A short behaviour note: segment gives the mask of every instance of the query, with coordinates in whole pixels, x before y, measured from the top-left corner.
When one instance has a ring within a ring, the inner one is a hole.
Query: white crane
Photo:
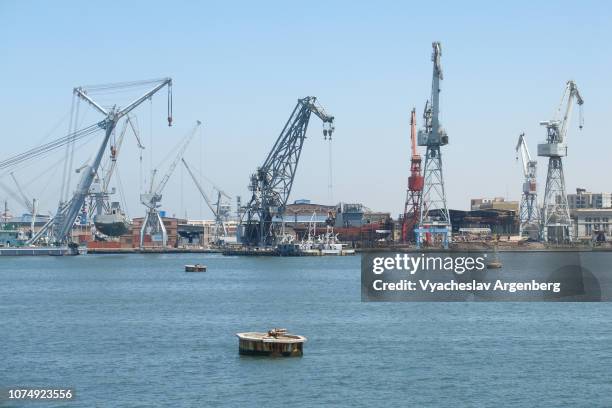
[[[153,85],[151,89],[130,103],[125,108],[120,108],[115,105],[107,110],[95,101],[88,95],[88,91],[96,88],[115,89],[123,88],[135,83],[127,83],[103,85],[96,87],[79,87],[72,90],[77,97],[83,99],[105,116],[103,120],[92,126],[68,135],[66,140],[73,141],[81,134],[86,134],[96,127],[104,131],[104,138],[91,164],[84,165],[81,171],[81,178],[71,199],[67,201],[61,200],[58,205],[58,209],[54,217],[26,243],[30,244],[38,241],[51,228],[53,242],[57,244],[70,243],[72,229],[86,198],[90,193],[90,189],[97,173],[105,151],[112,134],[118,122],[124,117],[163,88],[168,86],[168,125],[171,126],[172,120],[172,98],[171,94],[172,84],[172,78],[164,78],[162,79],[137,82],[141,85]]]
[[[163,247],[167,246],[167,232],[160,215],[158,211],[162,197],[163,190],[179,162],[182,158],[189,144],[199,129],[201,122],[198,120],[192,130],[183,140],[180,145],[177,155],[159,184],[154,189],[154,179],[158,169],[153,170],[150,184],[149,191],[140,196],[141,203],[147,207],[147,211],[140,230],[140,247],[144,247],[144,238],[146,233],[152,236],[160,236]]]
[[[213,183],[213,186],[217,192],[217,199],[216,203],[213,203],[208,196],[186,161],[182,159],[184,165],[191,177],[207,205],[215,217],[215,225],[213,238],[213,242],[218,245],[222,243],[227,236],[227,229],[224,222],[228,216],[227,212],[222,212],[222,197],[224,197],[231,201],[231,197]]]
[[[440,109],[439,98],[443,76],[441,64],[441,42],[432,42],[432,55],[433,69],[431,95],[431,101],[426,103],[424,114],[424,128],[418,131],[418,146],[426,146],[426,151],[423,172],[424,183],[419,211],[420,218],[418,228],[415,228],[417,248],[432,238],[441,241],[442,245],[447,249],[452,237],[452,226],[446,198],[443,171],[442,152],[441,147],[448,144],[448,135],[440,123],[439,116]]]
[[[518,160],[519,151],[522,161],[522,165],[524,181],[522,187],[522,194],[519,213],[520,221],[519,231],[521,236],[525,235],[536,239],[539,230],[540,216],[537,201],[537,186],[536,182],[537,168],[537,161],[532,159],[525,140],[525,133],[520,134],[515,150],[517,155],[516,158]]]
[[[567,84],[560,104],[554,119],[540,122],[540,125],[545,126],[547,130],[547,138],[546,142],[538,145],[538,156],[549,158],[548,170],[543,205],[541,221],[541,236],[544,241],[561,243],[566,242],[571,242],[570,226],[571,222],[565,184],[563,168],[562,157],[567,156],[566,135],[575,99],[580,107],[584,102],[574,81],[570,80]],[[558,118],[563,110],[564,103],[566,104],[562,119]],[[583,127],[581,114],[579,128]]]

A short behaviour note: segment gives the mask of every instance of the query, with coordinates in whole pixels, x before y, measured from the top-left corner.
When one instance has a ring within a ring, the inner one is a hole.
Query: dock
[[[0,247],[0,256],[69,256],[78,255],[78,251],[72,248],[68,247]]]

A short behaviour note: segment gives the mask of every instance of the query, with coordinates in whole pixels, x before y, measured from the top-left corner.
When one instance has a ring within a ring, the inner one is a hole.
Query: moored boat
[[[205,265],[199,264],[188,264],[190,265],[185,265],[185,271],[188,272],[206,272],[207,268]]]

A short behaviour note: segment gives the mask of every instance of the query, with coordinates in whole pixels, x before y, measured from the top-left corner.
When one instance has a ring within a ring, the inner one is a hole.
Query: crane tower
[[[524,181],[522,187],[522,193],[520,207],[520,227],[519,225],[520,236],[526,236],[535,239],[539,238],[540,220],[540,215],[537,200],[537,186],[536,182],[537,166],[537,161],[532,159],[526,143],[524,133],[520,134],[516,147],[517,159],[520,151],[522,162]]]
[[[433,75],[432,82],[431,101],[426,103],[424,114],[425,126],[418,132],[418,146],[426,146],[425,164],[423,172],[424,184],[419,214],[419,226],[415,230],[417,245],[419,246],[425,241],[430,244],[434,237],[447,248],[451,238],[451,222],[446,199],[442,165],[441,146],[448,144],[448,137],[445,130],[440,126],[439,115],[439,104],[440,82],[443,78],[440,60],[441,54],[441,42],[433,42],[432,47]]]
[[[420,207],[422,198],[423,184],[424,179],[421,173],[421,165],[422,159],[417,150],[416,133],[416,110],[413,108],[411,112],[411,164],[410,175],[408,179],[408,185],[407,196],[405,204],[405,208],[402,221],[402,242],[413,241],[413,231],[419,220]]]
[[[570,232],[571,222],[565,184],[562,158],[567,155],[567,145],[565,139],[574,101],[581,107],[583,104],[583,100],[574,81],[567,82],[561,102],[554,119],[540,122],[540,125],[545,126],[547,130],[546,142],[538,145],[538,157],[549,157],[548,169],[542,213],[541,228],[542,239],[546,242],[553,242],[558,243],[571,242],[572,238]],[[563,118],[558,118],[565,102],[566,104]],[[582,130],[582,115],[580,115],[579,126]]]

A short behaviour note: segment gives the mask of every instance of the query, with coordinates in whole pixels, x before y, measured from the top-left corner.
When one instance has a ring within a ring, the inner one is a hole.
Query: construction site
[[[125,191],[135,192],[135,187],[124,188],[117,172],[117,161],[134,159],[121,157],[122,145],[132,138],[140,150],[140,164],[145,145],[137,119],[139,106],[164,92],[168,127],[173,125],[172,78],[74,87],[69,129],[66,135],[0,161],[0,190],[4,196],[4,207],[0,217],[0,254],[16,255],[136,252],[220,252],[230,255],[348,255],[371,248],[425,248],[448,249],[484,245],[527,250],[552,248],[607,247],[612,209],[611,199],[602,192],[596,200],[585,189],[577,188],[577,195],[568,195],[563,166],[574,105],[580,108],[578,128],[583,128],[582,111],[583,99],[574,80],[567,81],[561,101],[553,118],[541,122],[544,141],[537,145],[537,157],[531,154],[525,133],[519,135],[513,152],[518,162],[515,185],[521,201],[510,201],[502,197],[472,199],[469,210],[449,209],[445,185],[443,153],[450,140],[440,120],[443,73],[441,43],[433,42],[431,93],[425,104],[420,125],[415,107],[409,113],[410,153],[406,154],[407,186],[403,213],[394,218],[391,213],[372,210],[361,203],[339,202],[320,204],[292,197],[296,173],[301,171],[299,163],[311,119],[321,121],[323,142],[330,143],[336,138],[335,119],[314,96],[300,97],[267,154],[249,176],[245,175],[249,190],[244,202],[240,193],[228,192],[211,180],[220,178],[219,174],[204,175],[185,156],[193,141],[201,137],[203,122],[194,118],[191,126],[168,152],[163,165],[152,169],[139,189],[142,216],[131,218],[125,214]],[[34,162],[41,163],[51,154],[64,151],[56,166],[63,167],[59,201],[54,211],[42,211],[36,191],[30,196],[20,182],[20,170]],[[175,175],[177,168],[184,170],[191,187],[212,215],[212,219],[195,220],[169,214],[161,208],[164,191]],[[126,105],[98,101],[98,95],[110,96],[125,91],[140,91]],[[78,158],[74,148],[86,140],[98,143],[92,156],[81,165],[85,156]],[[538,178],[538,156],[547,161],[546,179],[541,183]],[[84,109],[99,116],[93,124],[81,128]],[[544,194],[537,195],[542,184]]]

